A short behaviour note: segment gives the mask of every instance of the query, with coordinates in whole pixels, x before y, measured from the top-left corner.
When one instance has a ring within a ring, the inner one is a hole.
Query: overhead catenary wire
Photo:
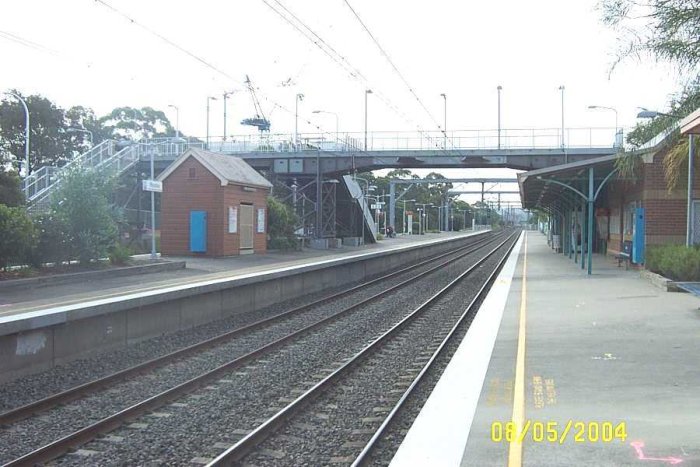
[[[93,0],[97,3],[107,8],[128,21],[132,24],[140,28],[163,41],[163,42],[195,60],[206,67],[214,71],[224,77],[233,81],[242,87],[246,87],[244,83],[227,72],[210,62],[206,59],[194,53],[146,25],[138,21],[124,12],[114,7],[105,0]],[[296,114],[293,111],[280,104],[272,99],[267,97],[264,93],[260,92],[260,97],[264,100],[271,103],[275,106],[292,115]],[[318,125],[312,123],[307,119],[304,121],[313,126],[324,134],[332,135],[332,132],[324,129]],[[259,92],[259,88],[254,88]]]
[[[273,7],[268,0],[260,0],[267,6],[281,17],[285,21],[320,49],[347,72],[352,78],[362,82],[365,86],[374,90],[374,94],[393,111],[408,123],[416,123],[396,106],[370,83],[359,70],[325,40],[278,0],[272,0],[291,16],[296,21],[293,21],[281,11]],[[424,134],[425,132],[419,125],[415,125],[421,136],[437,148],[441,149],[439,145],[429,136]],[[423,107],[427,112],[427,107]],[[305,32],[302,28],[309,32]],[[423,103],[418,99],[421,104]]]
[[[391,67],[399,77],[419,104],[437,127],[440,128],[440,125],[434,116],[420,98],[386,51],[381,45],[374,35],[369,29],[357,12],[347,0],[343,0],[356,19],[377,47],[382,55],[387,61]],[[447,137],[446,129],[442,129],[442,133]],[[454,147],[453,143],[450,138],[450,144]]]

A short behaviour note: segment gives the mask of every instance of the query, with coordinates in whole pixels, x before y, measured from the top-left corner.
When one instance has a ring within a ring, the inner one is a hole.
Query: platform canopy
[[[519,189],[523,208],[529,209],[540,208],[546,209],[565,199],[571,198],[578,190],[580,197],[587,198],[589,189],[589,170],[593,169],[594,190],[598,190],[604,182],[608,180],[615,170],[616,154],[593,159],[566,164],[525,172],[518,174]]]
[[[700,134],[700,109],[698,109],[683,119],[680,123],[681,128],[680,131],[682,135],[687,135]]]

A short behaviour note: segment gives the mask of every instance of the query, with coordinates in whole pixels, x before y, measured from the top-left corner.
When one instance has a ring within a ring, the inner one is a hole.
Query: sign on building
[[[142,180],[142,189],[143,191],[154,192],[162,192],[162,183],[161,181],[151,180]]]

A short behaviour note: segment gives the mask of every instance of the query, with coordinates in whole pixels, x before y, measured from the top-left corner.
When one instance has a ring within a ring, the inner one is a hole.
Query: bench
[[[615,255],[615,258],[618,262],[618,267],[621,267],[622,262],[625,262],[626,271],[629,267],[631,257],[632,247],[632,241],[623,241],[622,250],[619,254]]]

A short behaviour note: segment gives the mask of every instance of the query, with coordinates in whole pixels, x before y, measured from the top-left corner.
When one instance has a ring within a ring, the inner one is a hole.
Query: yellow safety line
[[[527,264],[527,232],[525,232],[524,244],[523,265],[520,308],[519,325],[514,392],[513,410],[512,421],[515,427],[513,439],[509,444],[508,467],[520,467],[522,464],[522,441],[520,435],[523,428],[525,407],[524,402],[525,360],[526,330],[526,310],[527,288],[526,278]]]

